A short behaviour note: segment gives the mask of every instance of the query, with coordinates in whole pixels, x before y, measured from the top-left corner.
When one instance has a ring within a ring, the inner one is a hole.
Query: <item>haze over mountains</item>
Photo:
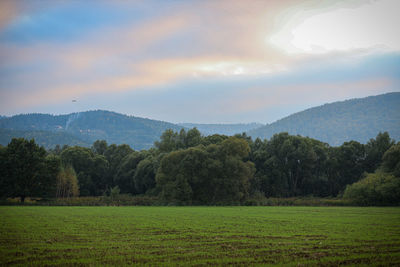
[[[263,125],[255,123],[245,124],[203,124],[187,123],[177,124],[125,115],[113,112],[100,110],[75,113],[64,115],[34,114],[25,114],[8,117],[0,117],[0,144],[5,145],[14,137],[34,138],[41,145],[47,148],[51,148],[58,144],[89,146],[96,140],[103,139],[109,143],[122,144],[128,144],[136,150],[149,149],[165,130],[170,129],[177,131],[183,128],[190,128],[197,127],[203,135],[210,135],[215,133],[229,135],[246,132],[252,137],[269,138],[275,133],[286,132],[307,136],[326,142],[333,146],[340,145],[346,141],[354,140],[364,143],[373,138],[380,132],[388,131],[391,137],[400,141],[400,93],[396,92],[364,98],[331,103],[305,110],[289,116],[270,124]]]
[[[247,133],[254,138],[259,137],[262,139],[266,138],[269,139],[273,134],[281,132],[288,132],[289,134],[306,136],[326,142],[333,146],[337,146],[346,141],[354,140],[365,144],[369,139],[373,138],[380,132],[388,131],[391,137],[398,141],[400,140],[400,92],[395,92],[374,96],[331,103],[305,110],[291,115],[275,122],[250,131]]]
[[[195,127],[204,135],[210,135],[218,133],[219,134],[226,135],[230,136],[239,133],[247,132],[260,127],[264,125],[260,123],[256,123],[251,123],[229,124],[207,124],[185,123],[179,123],[178,125],[185,127],[190,129]]]

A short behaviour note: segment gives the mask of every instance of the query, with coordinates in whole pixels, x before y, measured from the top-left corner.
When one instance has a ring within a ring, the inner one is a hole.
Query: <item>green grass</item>
[[[400,266],[400,208],[312,207],[46,207],[32,206],[19,207],[1,206],[0,211],[0,265],[53,265],[95,265],[150,265],[154,266],[177,265],[224,265],[233,264],[246,266],[253,265],[286,265],[290,266],[307,265],[336,266],[341,264],[360,265]]]

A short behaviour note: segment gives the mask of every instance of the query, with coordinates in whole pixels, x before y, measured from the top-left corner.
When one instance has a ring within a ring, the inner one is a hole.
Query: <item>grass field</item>
[[[400,208],[313,207],[17,207],[1,206],[0,211],[0,265],[75,265],[150,265],[154,266],[175,265],[265,265],[271,264],[295,266],[310,265],[335,266],[343,264],[354,265],[368,265],[400,266]]]

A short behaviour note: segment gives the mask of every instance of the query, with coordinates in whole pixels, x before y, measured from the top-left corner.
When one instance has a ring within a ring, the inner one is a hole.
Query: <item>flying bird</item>
[[[77,102],[77,100],[73,99],[72,102]]]

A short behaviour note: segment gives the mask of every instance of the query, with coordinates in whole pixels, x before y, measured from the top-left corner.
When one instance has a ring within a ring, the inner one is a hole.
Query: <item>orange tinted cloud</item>
[[[17,1],[7,0],[2,0],[4,1],[0,1],[0,30],[1,30],[7,25],[17,16],[18,12],[19,9],[17,5],[18,5]]]
[[[289,57],[264,40],[273,33],[280,22],[277,14],[284,14],[288,9],[299,10],[303,7],[321,7],[320,1],[239,1],[200,1],[188,4],[184,3],[177,5],[168,15],[112,27],[95,28],[85,36],[63,43],[42,42],[26,45],[0,44],[0,66],[40,66],[31,72],[14,73],[13,85],[19,83],[21,88],[27,84],[32,88],[28,95],[20,96],[17,90],[10,92],[14,88],[0,87],[8,101],[3,105],[37,105],[59,101],[63,99],[102,92],[121,92],[130,90],[149,89],[164,85],[169,85],[181,80],[195,77],[204,78],[211,76],[254,75],[273,73],[287,69],[298,63],[301,57]],[[242,104],[235,104],[235,108],[243,110],[262,107],[268,99],[264,94],[250,91],[249,95],[253,93],[256,97],[240,96],[234,101],[244,100]],[[0,8],[0,29],[3,21],[8,24],[19,12],[15,1],[0,1],[5,9]],[[184,38],[172,41],[173,54],[168,53],[166,41],[179,34],[185,34]],[[289,92],[293,90],[319,90],[315,87],[295,87],[276,89]],[[116,2],[116,7],[124,2]]]

